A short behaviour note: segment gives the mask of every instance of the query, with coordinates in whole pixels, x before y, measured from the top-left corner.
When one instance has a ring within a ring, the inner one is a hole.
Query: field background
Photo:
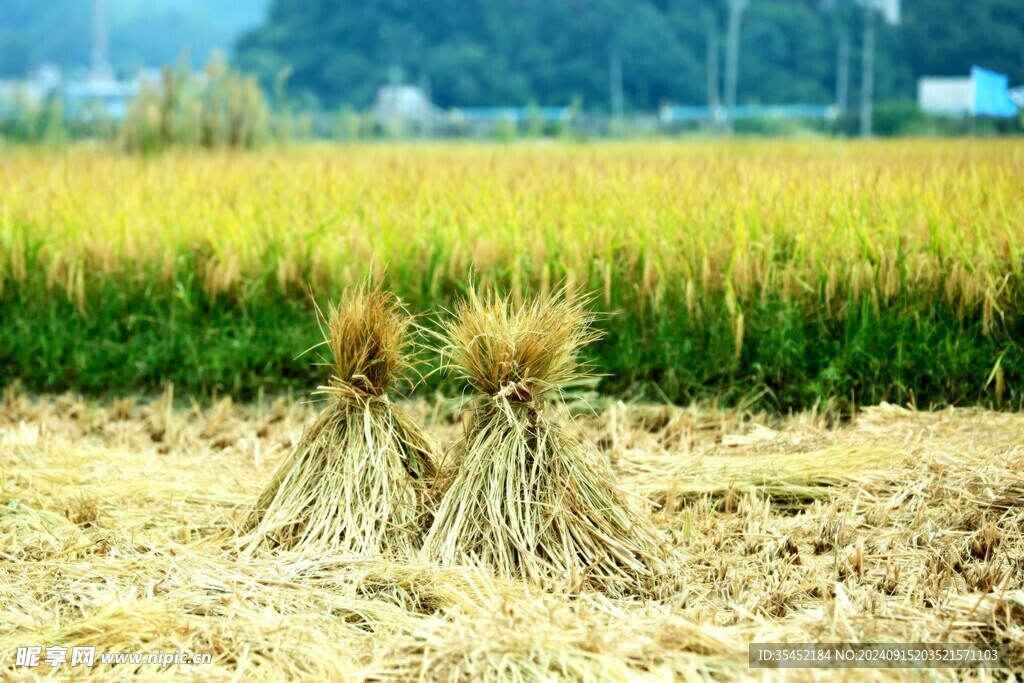
[[[303,0],[0,0],[0,681],[378,681],[554,683],[759,681],[1004,681],[1024,673],[1024,120],[1007,100],[1024,78],[1023,0],[860,2],[769,0],[459,0]],[[1002,650],[1004,668],[761,670],[749,666],[751,643],[959,643]],[[965,115],[917,97],[923,78],[972,74]],[[460,297],[478,290],[541,307],[513,331],[499,312],[459,308]],[[406,383],[380,379],[398,359],[403,320],[385,320],[393,292],[415,317]],[[317,314],[370,281],[388,296],[349,307],[328,347]],[[103,655],[208,654],[210,665],[102,664]],[[95,647],[95,666],[50,665],[48,648]],[[558,291],[581,291],[599,334],[569,330],[586,315],[558,299]],[[357,526],[380,537],[379,554],[349,538]],[[511,362],[485,348],[518,339]],[[440,367],[445,353],[479,378]],[[367,319],[365,345],[351,321]],[[23,655],[41,646],[38,667]]]
[[[369,274],[383,274],[414,312],[427,313],[449,304],[470,282],[495,283],[519,296],[567,282],[595,290],[607,337],[590,351],[605,393],[665,402],[713,401],[782,411],[826,404],[843,410],[884,400],[921,405],[975,404],[1021,407],[1024,375],[1024,320],[1020,311],[1024,237],[1024,144],[1018,141],[914,141],[868,143],[828,142],[643,143],[584,145],[355,146],[232,152],[175,151],[149,158],[79,147],[65,152],[4,149],[0,184],[0,386],[17,380],[30,390],[122,394],[160,390],[169,382],[200,401],[228,393],[239,400],[290,390],[309,391],[324,375],[298,354],[319,340],[309,293],[322,302]],[[459,390],[434,374],[426,389]]]

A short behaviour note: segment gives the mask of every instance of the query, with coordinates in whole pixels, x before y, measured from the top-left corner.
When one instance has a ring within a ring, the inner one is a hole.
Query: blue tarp
[[[973,115],[979,115],[1009,118],[1017,115],[1018,109],[1010,97],[1007,76],[979,67],[973,66],[971,72],[974,90]]]

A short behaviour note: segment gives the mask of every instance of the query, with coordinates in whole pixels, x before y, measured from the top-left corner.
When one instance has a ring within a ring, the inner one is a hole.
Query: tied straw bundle
[[[331,306],[326,320],[318,308],[318,319],[333,358],[330,384],[317,390],[328,398],[328,405],[307,430],[261,496],[246,525],[242,548],[249,553],[261,545],[295,550],[332,550],[376,556],[388,552],[407,555],[417,551],[422,534],[422,497],[428,481],[434,477],[433,446],[409,414],[390,401],[386,392],[390,384],[409,369],[408,333],[412,320],[395,296],[378,288],[363,287],[346,292],[338,306]]]
[[[591,300],[580,292],[562,291],[515,308],[510,301],[495,294],[472,293],[459,303],[439,334],[445,341],[443,356],[480,395],[468,432],[452,448],[436,486],[442,493],[423,547],[424,558],[444,564],[480,564],[493,569],[499,576],[544,582],[564,580],[570,587],[598,589],[614,594],[637,592],[661,565],[665,543],[648,517],[630,504],[628,494],[618,487],[610,471],[594,452],[561,430],[543,414],[541,399],[550,391],[587,373],[578,357],[581,347],[601,336],[591,327],[595,316],[587,310]]]

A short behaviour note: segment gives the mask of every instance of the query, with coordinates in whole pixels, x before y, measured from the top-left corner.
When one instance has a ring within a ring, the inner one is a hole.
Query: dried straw
[[[684,491],[695,485],[705,492],[680,497],[676,511],[658,511],[653,520],[686,554],[677,574],[656,575],[660,601],[542,590],[468,567],[403,562],[391,557],[354,558],[350,553],[277,551],[242,557],[225,551],[224,534],[267,484],[261,464],[284,461],[315,414],[310,404],[283,400],[210,409],[70,397],[27,397],[11,390],[0,409],[0,679],[23,681],[527,680],[638,681],[765,680],[765,672],[747,667],[749,642],[955,642],[1006,645],[1008,670],[930,669],[928,681],[1003,680],[1024,668],[1024,479],[1024,415],[979,410],[907,411],[890,405],[860,410],[851,422],[826,427],[809,414],[775,418],[776,436],[737,449],[733,443],[762,432],[741,413],[696,407],[664,409],[673,419],[653,433],[649,408],[629,406],[576,420],[587,440],[602,440],[616,421],[622,453],[613,468],[626,489]],[[95,646],[98,652],[211,652],[211,665],[120,665],[15,667],[15,649],[27,646]],[[782,669],[766,674],[771,681],[921,681],[923,671]],[[802,488],[815,453],[838,472],[834,480],[813,479],[831,494],[803,502],[767,494],[761,483],[779,478]],[[425,402],[408,404],[437,441],[447,441],[457,428]],[[712,468],[727,458],[737,463],[727,478],[744,489],[730,508],[719,504],[727,489],[712,490]],[[174,440],[154,430],[153,412],[163,413]],[[667,437],[687,424],[699,432],[695,441]]]
[[[380,290],[364,288],[348,292],[337,307],[330,307],[324,339],[333,356],[331,384],[318,390],[328,398],[328,406],[303,436],[261,496],[246,525],[243,547],[249,553],[263,544],[297,550],[327,548],[369,556],[387,552],[407,554],[417,551],[421,534],[422,493],[427,479],[434,474],[433,445],[409,414],[391,402],[385,392],[391,381],[408,369],[407,334],[411,321],[394,295]]]
[[[634,592],[658,567],[665,543],[648,518],[631,504],[606,467],[584,446],[544,416],[540,399],[549,391],[587,372],[577,357],[581,347],[599,336],[591,327],[593,316],[587,309],[588,299],[578,293],[561,292],[515,308],[508,299],[492,294],[483,297],[474,293],[456,306],[453,319],[443,325],[444,356],[481,395],[468,432],[454,444],[437,485],[443,493],[424,545],[423,556],[443,564],[482,564],[506,578],[565,581],[571,589],[595,588],[613,593]]]

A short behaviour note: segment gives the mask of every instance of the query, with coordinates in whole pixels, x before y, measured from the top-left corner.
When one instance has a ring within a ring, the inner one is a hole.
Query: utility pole
[[[390,24],[385,24],[379,29],[379,33],[385,45],[389,60],[388,73],[388,83],[392,86],[396,86],[401,85],[403,81],[402,56],[401,47],[397,33]]]
[[[94,78],[105,78],[110,76],[110,70],[108,59],[108,41],[105,4],[104,0],[92,0],[91,6],[92,12],[92,36],[91,67]]]
[[[840,33],[837,51],[836,98],[836,105],[840,114],[845,114],[848,108],[849,98],[850,44],[849,36],[844,28]]]
[[[860,126],[861,137],[867,138],[872,137],[873,117],[874,64],[875,58],[875,19],[876,7],[869,3],[865,6],[863,47],[862,60]]]
[[[617,133],[621,125],[624,111],[624,97],[622,63],[621,56],[617,44],[613,44],[610,57],[609,71],[610,99],[612,122],[612,132]]]
[[[750,0],[730,0],[729,5],[725,83],[725,98],[727,133],[731,135],[734,129],[734,114],[736,103],[739,54],[740,27],[742,14],[749,4]]]
[[[396,40],[394,40],[392,46],[390,63],[388,73],[390,86],[398,86],[403,84],[403,73],[401,57],[401,48]]]
[[[432,102],[432,91],[430,77],[423,73],[420,78],[420,88],[423,93],[426,107],[427,107],[424,133],[427,138],[432,138],[434,133],[435,113],[435,109]]]
[[[707,102],[712,115],[721,107],[720,94],[719,51],[718,31],[713,20],[709,18],[707,28],[706,55],[707,77]]]

